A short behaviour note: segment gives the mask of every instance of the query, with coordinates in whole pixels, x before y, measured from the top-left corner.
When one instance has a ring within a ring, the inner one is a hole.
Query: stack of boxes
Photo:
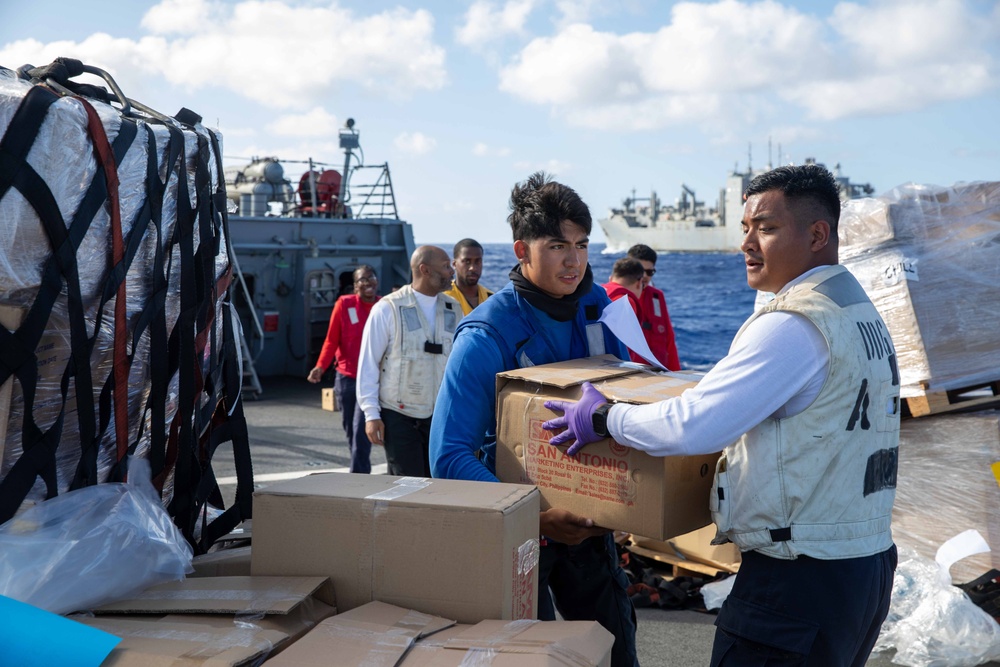
[[[840,221],[840,261],[858,278],[885,321],[895,345],[901,377],[901,394],[903,398],[923,397],[929,392],[942,392],[1000,380],[1000,350],[995,333],[1000,325],[1000,210],[1000,182],[976,182],[946,188],[912,184],[900,186],[881,198],[846,201]]]

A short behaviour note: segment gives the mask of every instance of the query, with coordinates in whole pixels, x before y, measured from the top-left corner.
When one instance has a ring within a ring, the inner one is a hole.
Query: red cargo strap
[[[127,409],[129,368],[127,350],[126,293],[126,279],[123,271],[115,299],[113,364],[114,382],[114,412],[117,458],[118,463],[126,456],[128,447],[128,413]],[[103,169],[106,178],[112,237],[112,266],[119,266],[124,260],[125,250],[122,231],[119,192],[119,182],[113,152],[102,122],[93,106],[82,97],[75,97],[88,115],[88,129],[93,145],[95,158],[99,167]]]

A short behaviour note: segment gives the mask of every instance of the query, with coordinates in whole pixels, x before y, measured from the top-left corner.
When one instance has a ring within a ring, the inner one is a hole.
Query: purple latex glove
[[[552,410],[563,412],[563,416],[544,422],[541,426],[547,430],[555,430],[565,427],[565,431],[552,437],[549,442],[554,445],[558,445],[575,440],[576,442],[567,450],[567,454],[572,456],[585,445],[603,439],[594,431],[592,417],[595,409],[607,402],[606,398],[589,382],[583,382],[583,395],[578,402],[550,400],[544,403],[545,407]]]

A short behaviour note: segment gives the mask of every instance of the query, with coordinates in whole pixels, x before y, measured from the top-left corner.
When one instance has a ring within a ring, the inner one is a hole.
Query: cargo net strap
[[[10,519],[26,499],[39,500],[96,483],[125,480],[129,456],[149,457],[156,485],[172,517],[198,553],[251,515],[252,472],[247,431],[240,394],[239,346],[227,293],[231,277],[224,184],[218,137],[203,128],[121,115],[116,129],[85,99],[76,97],[67,103],[81,105],[87,117],[86,129],[97,168],[77,208],[66,220],[52,189],[27,157],[47,118],[52,125],[73,121],[48,112],[61,98],[46,85],[28,87],[0,142],[0,208],[15,191],[37,216],[51,251],[41,269],[37,291],[16,327],[0,327],[0,385],[16,377],[19,405],[11,411],[0,470],[0,523]],[[224,506],[210,461],[217,446],[232,440],[238,483],[234,505],[209,521],[209,505]],[[145,179],[139,178],[138,203],[122,221],[118,168],[126,159],[145,154]],[[53,335],[54,310],[66,321],[57,333],[69,339],[63,369],[41,375],[40,346]],[[80,248],[97,215],[109,217],[109,252],[102,253],[103,264],[79,255]],[[97,358],[111,347],[110,368],[98,369]],[[81,291],[81,277],[98,288]],[[185,143],[196,137],[193,156]],[[217,172],[213,189],[211,163]],[[103,107],[105,118],[115,109]]]

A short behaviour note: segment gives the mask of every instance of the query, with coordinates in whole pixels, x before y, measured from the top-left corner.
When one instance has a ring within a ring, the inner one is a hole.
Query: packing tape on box
[[[394,624],[395,627],[413,632],[419,636],[427,626],[431,624],[434,617],[414,610],[409,610],[407,614]]]
[[[271,610],[274,603],[297,603],[303,601],[302,591],[294,589],[290,588],[277,588],[263,592],[250,590],[221,589],[215,590],[208,589],[202,590],[147,590],[137,595],[132,599],[149,601],[206,600],[235,601],[250,601],[254,603],[237,612],[242,616],[254,615],[262,617]]]
[[[593,664],[587,657],[559,643],[544,639],[534,640],[519,638],[523,633],[542,621],[523,619],[509,622],[492,634],[475,640],[475,646],[468,648],[461,663],[461,667],[489,667],[497,654],[503,652],[502,647],[509,647],[512,652],[517,652],[518,647],[539,649],[539,652],[555,658],[559,664],[569,667],[589,667]],[[447,648],[451,642],[463,642],[459,637],[444,644]]]
[[[406,652],[415,641],[417,634],[412,630],[400,628],[393,628],[382,631],[358,627],[350,627],[333,623],[317,625],[313,632],[321,631],[327,637],[346,640],[356,645],[369,645],[368,653],[356,663],[358,667],[383,667],[388,664],[396,664],[400,655]]]
[[[359,572],[363,576],[365,569],[369,569],[370,589],[374,597],[376,585],[375,559],[371,557],[379,543],[377,532],[381,521],[388,511],[389,501],[400,498],[420,490],[432,484],[433,479],[414,477],[401,477],[390,487],[364,497],[362,504],[362,514],[371,516],[371,527],[368,551],[359,556]]]
[[[497,653],[494,649],[486,648],[471,648],[466,650],[460,663],[459,667],[490,667],[493,663]]]
[[[530,538],[518,548],[518,574],[523,576],[529,573],[537,567],[540,559],[540,542],[538,538]]]
[[[259,636],[263,630],[257,626],[240,624],[224,634],[208,632],[189,631],[165,628],[161,630],[151,627],[154,623],[145,623],[141,626],[130,629],[117,626],[105,630],[116,636],[123,638],[152,639],[195,643],[202,645],[184,654],[180,659],[205,659],[214,657],[230,649],[238,647],[254,649],[268,656],[273,649],[273,641]]]

